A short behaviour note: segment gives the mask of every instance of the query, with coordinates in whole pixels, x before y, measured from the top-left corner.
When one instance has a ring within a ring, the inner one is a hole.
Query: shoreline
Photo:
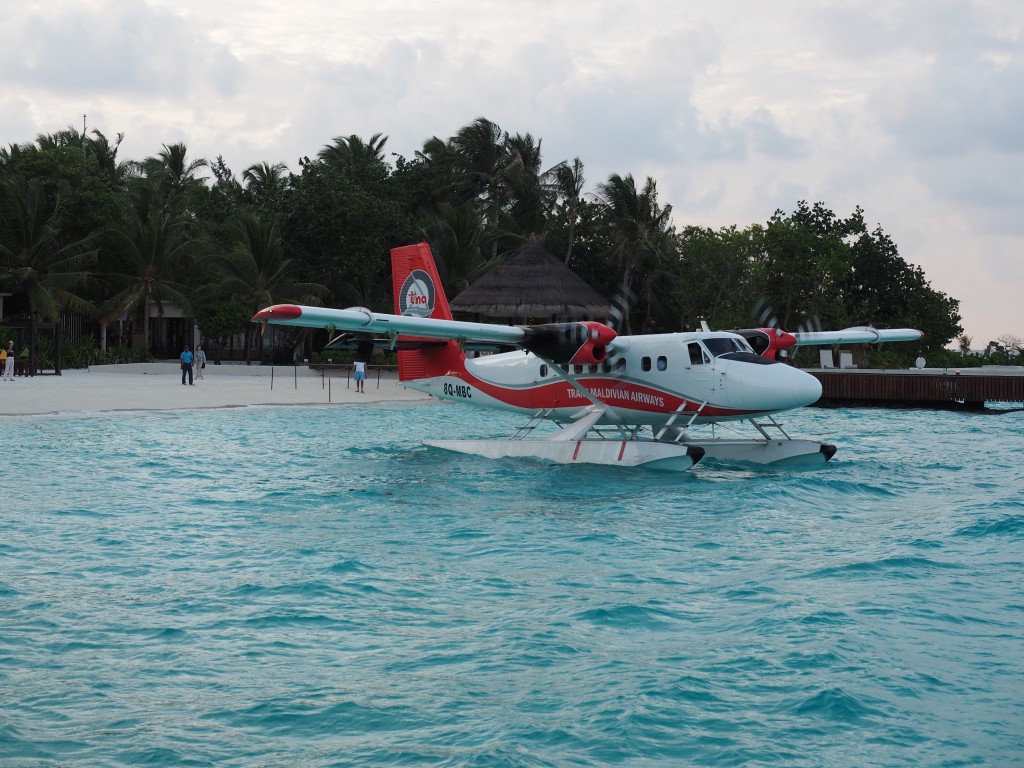
[[[181,384],[180,370],[175,363],[147,363],[134,365],[101,366],[68,370],[61,375],[18,376],[12,381],[0,380],[0,416],[53,415],[84,413],[118,413],[138,411],[171,411],[201,409],[282,406],[323,406],[394,402],[421,402],[433,399],[429,395],[406,388],[398,382],[396,373],[382,371],[378,382],[376,370],[368,373],[364,394],[357,393],[346,376],[324,376],[307,368],[256,366],[237,371],[238,366],[209,366],[203,371],[205,378],[190,386]]]

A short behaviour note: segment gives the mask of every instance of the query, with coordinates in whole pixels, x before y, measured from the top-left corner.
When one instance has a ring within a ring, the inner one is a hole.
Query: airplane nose
[[[822,389],[820,382],[812,375],[782,363],[766,365],[735,361],[731,361],[727,378],[732,379],[729,395],[740,408],[757,411],[779,411],[797,408],[812,404],[821,397]]]
[[[820,381],[815,377],[805,372],[785,366],[790,372],[799,374],[798,381],[794,381],[793,392],[794,398],[800,401],[800,406],[810,405],[818,401],[822,394],[822,386]]]

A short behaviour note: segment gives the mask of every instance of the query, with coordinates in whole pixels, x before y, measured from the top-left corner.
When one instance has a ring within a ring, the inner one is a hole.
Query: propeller
[[[617,332],[621,332],[625,326],[625,321],[629,314],[630,308],[636,297],[632,290],[629,287],[625,279],[610,300],[611,308],[609,326]]]
[[[758,329],[749,329],[738,331],[745,336],[757,354],[773,360],[783,360],[788,354],[788,350],[798,342],[798,334],[821,324],[819,318],[815,315],[804,321],[796,333],[790,333],[781,328],[776,312],[768,300],[764,296],[754,304],[752,314],[756,322],[761,323]]]
[[[779,323],[776,315],[771,305],[765,297],[761,297],[755,304],[752,313],[755,320],[765,327],[775,329],[779,329]]]
[[[774,310],[767,298],[763,297],[755,303],[752,313],[754,319],[760,323],[762,327],[775,330],[777,335],[785,331],[781,326]],[[796,335],[820,331],[822,327],[820,318],[817,314],[813,314],[800,323],[795,331]]]
[[[817,314],[814,314],[805,319],[798,327],[796,333],[798,337],[802,334],[812,333],[817,332],[822,330],[822,324],[820,318]]]

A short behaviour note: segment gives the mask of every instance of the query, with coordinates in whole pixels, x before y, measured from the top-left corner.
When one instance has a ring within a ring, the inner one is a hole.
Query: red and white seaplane
[[[378,345],[397,350],[400,380],[405,386],[445,399],[529,415],[529,423],[507,439],[427,440],[425,444],[490,458],[527,457],[564,464],[581,463],[686,470],[705,457],[765,464],[819,464],[828,461],[837,449],[828,443],[790,438],[771,415],[813,404],[823,392],[817,378],[775,359],[778,353],[799,345],[918,340],[922,334],[914,329],[882,330],[862,326],[835,332],[789,333],[771,328],[726,332],[703,331],[623,336],[605,324],[589,321],[513,326],[453,320],[428,244],[422,243],[391,250],[396,314],[381,314],[362,308],[338,309],[282,304],[261,309],[252,320],[270,324],[342,331],[327,348],[360,348],[365,352]],[[756,437],[725,437],[718,434],[727,422],[749,422],[756,430]],[[560,429],[538,438],[533,429],[545,421],[553,421]],[[466,351],[512,349],[468,359]]]

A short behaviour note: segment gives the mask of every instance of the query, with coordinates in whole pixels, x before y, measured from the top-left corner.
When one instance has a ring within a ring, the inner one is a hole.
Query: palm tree
[[[35,340],[38,315],[55,323],[64,309],[90,314],[95,310],[91,304],[72,291],[88,283],[90,278],[87,268],[96,262],[98,249],[93,247],[95,235],[69,242],[62,235],[63,196],[67,187],[66,183],[60,184],[51,205],[40,180],[34,179],[27,181],[17,176],[0,177],[0,282],[25,291],[30,305],[30,366],[35,367]]]
[[[541,141],[533,138],[530,133],[505,137],[505,148],[507,155],[506,166],[501,170],[499,180],[504,188],[508,219],[506,230],[525,239],[535,235],[540,236],[544,232],[550,194],[548,187],[544,183],[544,175],[541,171]]]
[[[609,218],[609,223],[615,243],[612,255],[617,258],[621,280],[622,291],[627,295],[632,291],[638,265],[645,256],[651,263],[643,287],[649,317],[653,284],[651,271],[663,255],[666,242],[666,232],[671,214],[671,206],[659,207],[657,200],[656,182],[648,176],[642,190],[638,192],[632,175],[621,176],[613,173],[606,182],[598,185],[597,195]],[[629,315],[625,317],[627,330],[629,326]]]
[[[165,145],[156,157],[151,157],[142,162],[142,168],[148,179],[155,182],[162,197],[167,204],[176,203],[180,209],[188,208],[188,197],[198,188],[204,186],[203,178],[197,175],[200,170],[209,167],[208,160],[201,158],[193,160],[188,159],[187,146],[182,143]]]
[[[294,278],[295,267],[292,260],[285,257],[278,221],[275,216],[259,217],[252,211],[242,208],[229,226],[232,240],[231,250],[218,258],[218,268],[222,277],[217,289],[219,293],[248,306],[252,314],[271,304],[292,301],[309,304],[319,304],[328,290],[319,284],[298,282]],[[251,363],[252,335],[254,326],[250,325],[245,333],[246,364]]]
[[[288,170],[286,165],[282,163],[271,164],[265,162],[249,166],[242,174],[242,183],[246,196],[256,208],[272,203],[280,197],[288,187]]]
[[[449,142],[453,152],[453,182],[456,189],[461,189],[465,200],[478,199],[483,203],[484,225],[493,238],[498,226],[499,214],[505,203],[502,181],[502,173],[510,163],[504,133],[498,125],[484,118],[479,118],[471,124],[461,129]],[[495,238],[492,243],[492,259],[497,253],[497,242]]]
[[[98,166],[117,189],[127,190],[129,181],[138,171],[138,163],[131,161],[117,161],[118,148],[124,139],[124,133],[118,133],[116,140],[113,144],[100,130],[92,130],[92,138],[86,138],[84,143],[87,153],[94,157]]]
[[[332,144],[324,147],[318,154],[319,159],[327,164],[342,167],[360,163],[371,164],[384,162],[384,146],[389,138],[378,132],[372,136],[369,142],[365,142],[358,135],[342,136],[335,137]]]
[[[567,244],[564,261],[567,266],[570,262],[575,238],[576,225],[579,219],[579,209],[585,183],[582,161],[577,156],[571,165],[564,161],[558,164],[545,173],[544,177],[546,181],[556,194],[556,198],[561,200],[561,208],[568,222]]]
[[[446,143],[435,137],[426,142],[418,156],[435,169],[440,199],[457,207],[474,200],[480,204],[483,218],[483,227],[491,240],[491,258],[496,256],[498,246],[496,236],[501,215],[506,206],[505,173],[513,163],[506,135],[498,125],[482,117],[461,129]],[[528,157],[518,159],[523,165],[531,161]]]
[[[434,221],[435,230],[431,232],[430,240],[433,254],[438,265],[447,295],[453,296],[464,290],[493,264],[485,259],[482,243],[484,235],[481,229],[481,220],[472,202],[457,207],[443,202]]]
[[[44,150],[53,149],[59,147],[83,147],[85,142],[84,137],[72,126],[67,127],[69,128],[50,134],[38,134],[36,138],[36,143],[40,150]]]
[[[6,148],[0,148],[0,171],[4,171],[15,168],[24,157],[28,148],[21,145],[11,144]]]
[[[179,280],[199,242],[194,238],[192,224],[187,218],[173,212],[152,207],[146,214],[139,214],[136,210],[129,223],[111,230],[111,237],[125,264],[124,271],[112,273],[109,277],[121,288],[104,304],[104,315],[111,318],[141,309],[145,344],[150,345],[150,324],[152,308],[156,307],[159,316],[164,316],[164,303],[172,303],[187,314],[192,309],[189,297],[190,287]]]

